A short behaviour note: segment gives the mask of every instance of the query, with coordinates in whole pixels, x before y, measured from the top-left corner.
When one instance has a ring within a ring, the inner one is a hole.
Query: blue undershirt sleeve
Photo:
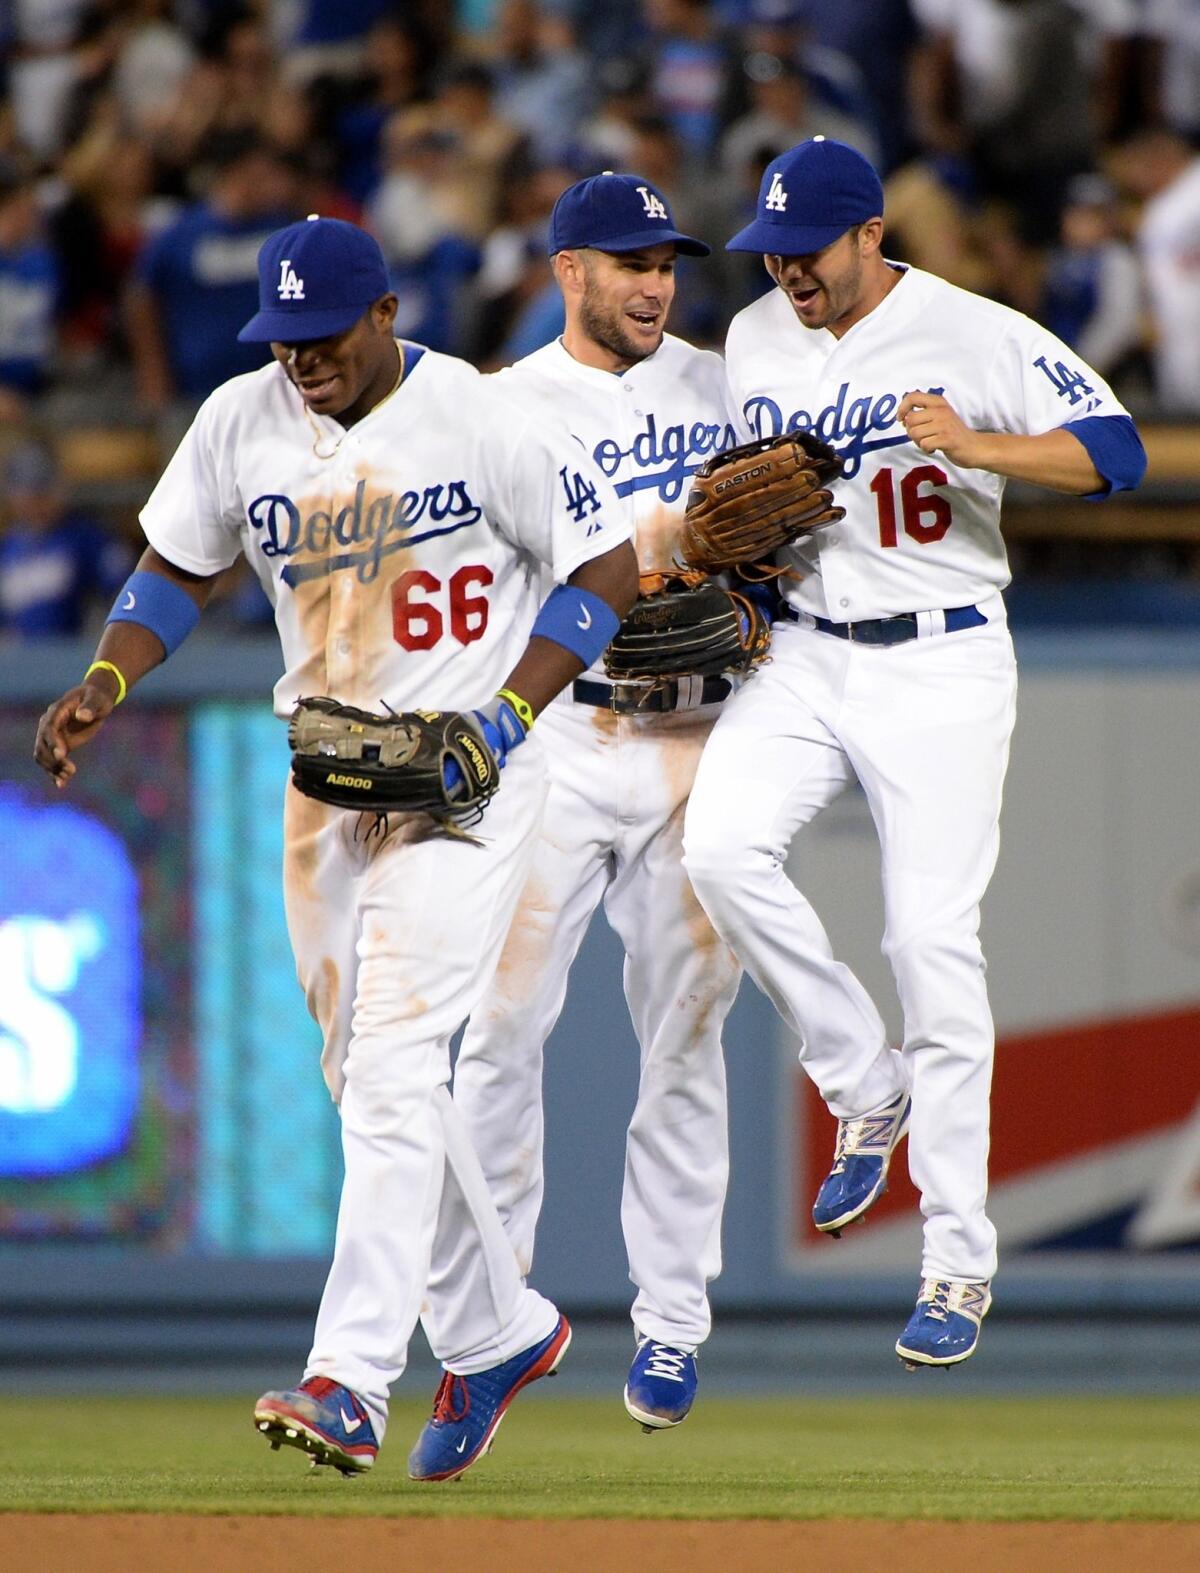
[[[1105,483],[1104,489],[1086,495],[1086,500],[1102,500],[1115,492],[1137,488],[1144,476],[1148,461],[1145,450],[1132,418],[1127,415],[1087,416],[1065,424],[1063,429],[1069,431],[1081,442]]]

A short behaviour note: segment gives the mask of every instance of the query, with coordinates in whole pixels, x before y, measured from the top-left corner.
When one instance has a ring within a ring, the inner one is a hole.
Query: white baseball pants
[[[288,788],[285,816],[285,906],[300,982],[324,1036],[323,1072],[340,1112],[345,1169],[335,1246],[305,1375],[332,1377],[363,1398],[382,1440],[389,1388],[405,1368],[408,1345],[427,1293],[434,1238],[457,1242],[457,1271],[444,1275],[439,1289],[455,1332],[461,1375],[489,1368],[546,1337],[558,1321],[555,1307],[525,1287],[460,1116],[449,1095],[449,1041],[488,984],[527,872],[545,795],[545,770],[533,740],[507,763],[500,788],[476,830],[482,846],[431,835],[422,816],[391,816],[386,833],[373,832],[371,816],[325,807]]]
[[[740,979],[740,968],[707,921],[682,868],[682,824],[687,795],[714,717],[714,709],[620,717],[564,698],[552,705],[536,724],[548,756],[552,784],[533,865],[491,988],[472,1015],[455,1071],[455,1102],[466,1122],[522,1271],[529,1271],[543,1194],[542,1049],[562,1009],[570,968],[599,901],[625,948],[624,989],[642,1060],[637,1101],[628,1132],[621,1216],[632,1282],[638,1287],[631,1315],[638,1330],[656,1340],[691,1350],[706,1338],[712,1326],[706,1284],[721,1270],[720,1227],[728,1176],[727,1121],[721,1031]],[[424,1325],[435,1352],[453,1366],[457,1352],[435,1291]],[[434,1290],[442,1260],[435,1254]]]
[[[772,659],[728,704],[703,755],[687,815],[684,862],[713,923],[801,1041],[800,1061],[839,1118],[873,1112],[910,1085],[914,1096],[908,1159],[925,1218],[922,1276],[969,1281],[990,1279],[996,1268],[995,1230],[986,1215],[990,1080],[994,1040],[978,933],[981,900],[996,863],[1000,804],[1015,710],[1016,667],[1000,597],[984,602],[988,625],[879,649],[788,623],[775,625]],[[856,776],[865,792],[880,840],[885,908],[884,950],[895,976],[904,1019],[903,1054],[888,1049],[880,1015],[856,977],[835,959],[820,918],[784,873],[791,839]]]

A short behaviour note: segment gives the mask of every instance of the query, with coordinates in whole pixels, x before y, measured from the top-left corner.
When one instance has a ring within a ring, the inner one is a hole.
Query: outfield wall
[[[316,1069],[316,1040],[294,982],[278,896],[279,806],[287,746],[262,701],[279,668],[274,645],[216,643],[196,637],[91,748],[70,794],[52,794],[28,762],[34,721],[44,700],[74,681],[91,651],[51,645],[9,661],[0,686],[0,1303],[8,1314],[0,1343],[71,1311],[80,1353],[117,1336],[114,1306],[148,1322],[166,1312],[182,1340],[215,1335],[187,1318],[207,1308],[236,1316],[310,1319],[332,1233],[339,1167],[336,1124]],[[1018,642],[1023,676],[999,870],[985,908],[985,942],[998,1029],[992,1207],[1001,1231],[1007,1303],[1074,1313],[1135,1307],[1183,1316],[1200,1305],[1200,641],[1181,636],[1027,636]],[[745,984],[728,1028],[733,1169],[718,1306],[770,1310],[873,1309],[910,1296],[917,1273],[917,1213],[902,1177],[867,1226],[835,1245],[806,1228],[806,1209],[829,1150],[830,1123],[808,1091],[770,1008]],[[618,1224],[623,1132],[636,1085],[636,1052],[621,999],[619,949],[601,921],[586,941],[547,1060],[548,1187],[535,1278],[566,1305],[622,1311],[630,1297]],[[850,792],[804,834],[792,869],[895,1026],[895,997],[881,956],[877,846],[862,794]],[[137,1326],[120,1323],[133,1351]]]

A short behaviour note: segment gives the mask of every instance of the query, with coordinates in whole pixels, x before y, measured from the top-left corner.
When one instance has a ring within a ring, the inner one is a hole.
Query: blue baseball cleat
[[[571,1341],[571,1329],[565,1316],[560,1316],[556,1328],[544,1340],[490,1370],[466,1376],[445,1373],[436,1395],[432,1417],[425,1425],[408,1459],[409,1478],[427,1482],[450,1480],[461,1474],[489,1449],[495,1433],[511,1401],[522,1388],[541,1377],[554,1374]]]
[[[905,1092],[878,1113],[853,1119],[840,1120],[833,1167],[821,1186],[813,1206],[813,1221],[818,1230],[837,1239],[843,1228],[861,1218],[886,1190],[888,1170],[892,1153],[907,1129],[911,1112],[911,1097]]]
[[[379,1447],[367,1409],[351,1390],[325,1377],[310,1377],[294,1389],[263,1394],[255,1406],[254,1421],[256,1428],[267,1437],[275,1451],[282,1445],[295,1446],[308,1454],[314,1464],[335,1467],[348,1477],[373,1467]]]
[[[626,1412],[648,1432],[675,1426],[685,1419],[695,1399],[698,1384],[697,1361],[695,1354],[640,1336],[624,1392]]]
[[[915,1309],[895,1347],[898,1355],[910,1371],[922,1366],[947,1367],[963,1362],[974,1353],[981,1332],[981,1323],[991,1304],[989,1282],[956,1282],[926,1279],[922,1283]]]

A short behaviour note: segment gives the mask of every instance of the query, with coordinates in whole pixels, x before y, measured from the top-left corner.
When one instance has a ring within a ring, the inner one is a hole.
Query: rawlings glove
[[[835,505],[828,485],[842,474],[842,462],[834,449],[810,432],[796,431],[731,448],[707,460],[693,475],[681,539],[682,559],[691,567],[711,574],[734,566],[757,565],[747,577],[769,577],[781,571],[762,563],[776,550],[844,517],[845,510]]]
[[[700,573],[671,571],[640,576],[640,595],[605,652],[604,667],[608,676],[618,682],[657,682],[685,677],[747,672],[766,658],[771,636],[769,622],[747,598],[728,590]]]
[[[395,811],[429,814],[450,834],[461,834],[461,824],[475,822],[497,788],[502,760],[488,743],[483,722],[476,714],[429,711],[376,714],[323,697],[300,699],[290,720],[288,738],[292,753],[292,779],[299,792],[334,806],[384,814]]]

